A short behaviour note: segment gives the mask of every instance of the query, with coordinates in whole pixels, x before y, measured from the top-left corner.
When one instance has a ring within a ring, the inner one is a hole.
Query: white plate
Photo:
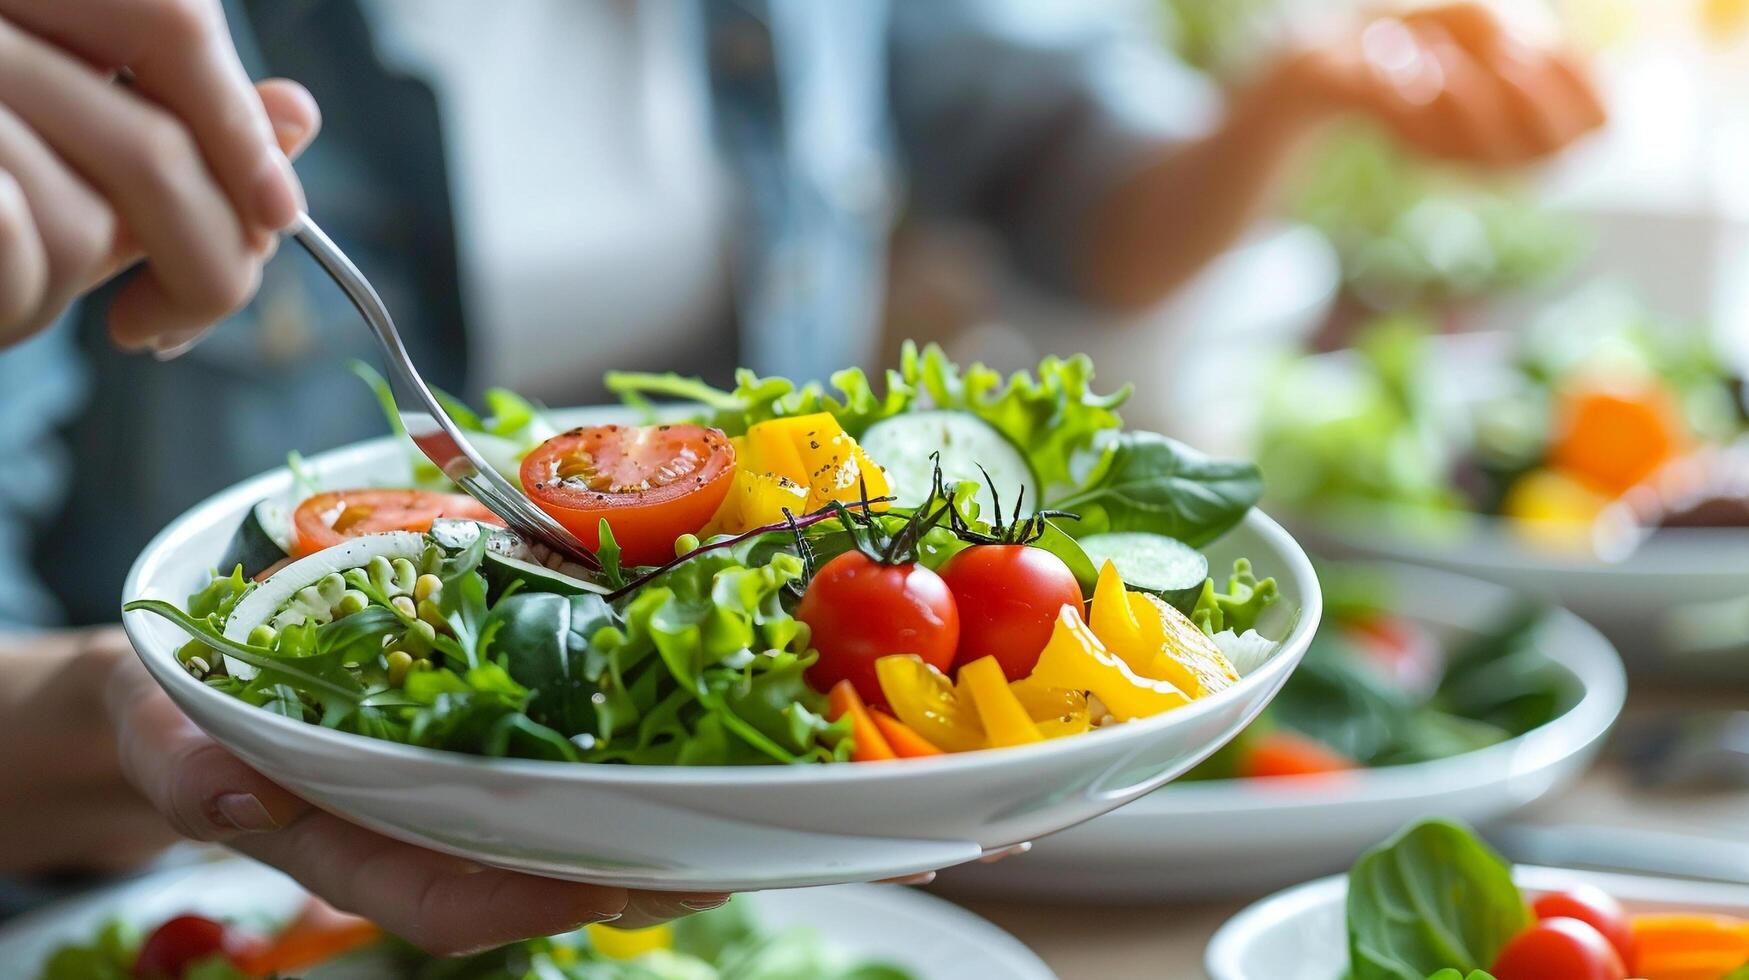
[[[902,965],[924,980],[960,980],[967,977],[1001,977],[1016,980],[1051,980],[1055,975],[1019,941],[984,920],[943,900],[897,886],[853,885],[779,892],[749,897],[758,924],[774,929],[795,926],[813,927],[832,944],[853,953]],[[161,872],[33,912],[0,929],[0,961],[7,977],[31,978],[38,965],[61,944],[86,940],[106,921],[118,917],[144,930],[178,914],[192,912],[222,919],[275,922],[289,918],[301,907],[305,892],[291,880],[273,869],[245,860],[231,859]]]
[[[1243,910],[1219,929],[1210,943],[1204,965],[1213,980],[1339,980],[1347,966],[1345,911],[1347,882],[1345,874],[1303,884],[1264,899]],[[1749,916],[1749,887],[1535,867],[1518,867],[1513,878],[1527,891],[1551,891],[1585,883],[1595,884],[1619,900],[1630,913],[1691,912]]]
[[[1624,559],[1609,562],[1584,554],[1567,554],[1528,544],[1501,518],[1473,514],[1433,534],[1424,513],[1381,506],[1357,506],[1350,514],[1283,514],[1283,520],[1314,554],[1408,562],[1479,577],[1530,593],[1542,594],[1599,628],[1615,642],[1633,668],[1662,676],[1749,678],[1749,569],[1749,529],[1669,529],[1653,534]],[[1264,386],[1272,381],[1270,357],[1253,356],[1250,373],[1229,373],[1229,383],[1186,416],[1190,441],[1206,449],[1244,455],[1253,451]],[[1510,337],[1500,332],[1433,337],[1439,371],[1429,373],[1431,399],[1454,412],[1500,385],[1512,347]],[[1359,367],[1353,352],[1340,351],[1313,359],[1336,382]]]
[[[1500,744],[1452,758],[1357,772],[1339,784],[1232,780],[1173,784],[1104,817],[1037,842],[1029,855],[989,865],[968,865],[943,877],[947,887],[1003,894],[1027,893],[1101,900],[1252,894],[1347,867],[1359,853],[1414,819],[1438,815],[1480,824],[1524,806],[1577,777],[1600,748],[1602,737],[1620,712],[1627,687],[1618,655],[1600,634],[1570,613],[1556,612],[1542,649],[1574,674],[1582,693],[1568,711],[1544,726]],[[1389,567],[1399,613],[1444,635],[1484,628],[1512,607],[1513,592],[1482,581],[1409,566]]]
[[[1298,618],[1272,660],[1226,691],[1162,715],[1030,746],[882,763],[781,767],[669,767],[576,764],[494,759],[430,750],[330,730],[258,709],[198,682],[179,666],[173,653],[187,638],[169,623],[142,611],[123,615],[123,623],[147,668],[186,714],[223,745],[280,784],[333,813],[392,837],[500,867],[577,880],[653,889],[740,891],[876,880],[946,867],[1083,822],[1151,791],[1212,753],[1260,712],[1301,658],[1321,615],[1321,598],[1311,564],[1290,537],[1265,515],[1257,511],[1206,551],[1213,568],[1227,568],[1241,555],[1282,584],[1277,629],[1298,610]],[[292,476],[282,468],[223,491],[172,522],[146,547],[124,583],[123,599],[151,597],[178,602],[204,582],[245,513],[260,499],[291,494]],[[309,462],[324,485],[343,487],[387,482],[406,469],[401,445],[386,437],[317,456]]]

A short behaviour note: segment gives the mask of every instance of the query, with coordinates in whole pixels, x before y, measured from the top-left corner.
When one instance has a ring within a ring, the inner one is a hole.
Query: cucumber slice
[[[948,485],[969,480],[981,486],[976,498],[982,519],[994,519],[995,501],[983,475],[987,471],[1004,508],[1005,519],[1021,499],[1025,516],[1040,505],[1040,484],[1022,452],[990,424],[969,413],[949,409],[901,414],[869,427],[860,444],[870,458],[885,469],[898,506],[914,507],[925,502],[931,490],[934,465],[930,455],[939,452],[941,470]]]
[[[482,532],[488,535],[482,570],[495,596],[519,578],[527,590],[568,595],[587,593],[606,594],[612,590],[589,579],[590,572],[581,566],[567,561],[542,545],[530,543],[510,531],[469,520],[445,519],[434,520],[429,536],[446,550],[455,551],[470,547]]]
[[[1106,561],[1112,561],[1127,587],[1152,593],[1188,615],[1208,577],[1208,561],[1201,552],[1174,538],[1147,532],[1114,532],[1090,535],[1078,540],[1081,546],[1096,567],[1102,567]]]
[[[268,499],[257,503],[245,517],[227,547],[217,569],[225,575],[241,564],[245,577],[253,578],[291,555],[295,538],[291,509],[280,501]]]
[[[426,549],[426,536],[415,532],[397,531],[356,537],[291,563],[257,586],[237,603],[225,625],[224,636],[243,644],[255,627],[267,622],[291,601],[298,592],[321,581],[329,575],[364,566],[374,558],[419,560]],[[227,656],[227,669],[234,676],[246,679],[254,676],[256,668]]]

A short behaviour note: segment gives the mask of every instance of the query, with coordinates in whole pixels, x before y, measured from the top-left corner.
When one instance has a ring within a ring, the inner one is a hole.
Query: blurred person
[[[343,296],[307,261],[269,263],[276,235],[305,203],[381,289],[426,377],[455,391],[505,383],[553,400],[586,400],[604,367],[682,369],[721,380],[732,365],[811,379],[876,356],[886,238],[900,209],[976,219],[1001,237],[1018,272],[1098,308],[1138,309],[1164,296],[1246,227],[1297,144],[1329,117],[1364,112],[1427,153],[1499,167],[1551,154],[1603,121],[1591,87],[1568,57],[1523,46],[1478,6],[1457,5],[1361,23],[1328,42],[1287,51],[1223,100],[1112,9],[1074,2],[524,1],[487,6],[465,0],[0,0],[0,337],[14,346],[0,356],[0,621],[13,631],[0,656],[0,874],[131,868],[175,833],[226,844],[290,872],[318,894],[431,948],[458,951],[617,915],[625,926],[681,915],[722,897],[640,895],[483,869],[386,839],[311,808],[224,753],[173,708],[111,628],[123,569],[149,535],[193,500],[284,457],[379,433],[379,411],[340,363],[375,351]]]

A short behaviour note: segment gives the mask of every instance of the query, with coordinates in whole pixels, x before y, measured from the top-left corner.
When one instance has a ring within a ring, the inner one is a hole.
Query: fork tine
[[[590,569],[600,569],[599,560],[573,535],[538,507],[483,459],[439,403],[413,365],[385,305],[367,279],[329,237],[307,215],[300,212],[289,233],[338,284],[368,324],[384,355],[387,378],[408,435],[441,472],[505,521],[516,532],[544,544]]]

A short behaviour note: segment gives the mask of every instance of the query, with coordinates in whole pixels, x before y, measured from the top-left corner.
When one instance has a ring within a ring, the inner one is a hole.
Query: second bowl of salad
[[[1012,378],[912,348],[878,391],[859,371],[840,372],[829,389],[743,374],[732,392],[669,376],[614,375],[630,406],[560,413],[551,418],[504,391],[490,394],[488,417],[452,410],[536,501],[592,548],[592,561],[566,562],[517,538],[410,458],[399,435],[324,454],[230,488],[171,523],[142,554],[125,585],[125,624],[153,675],[198,724],[256,768],[323,807],[393,836],[504,867],[635,887],[741,889],[875,879],[957,864],[1090,818],[1143,794],[1209,755],[1263,708],[1302,656],[1320,614],[1317,578],[1292,538],[1252,507],[1262,487],[1253,465],[1210,458],[1157,434],[1124,429],[1116,409],[1126,393],[1095,393],[1087,359],[1054,359]]]

